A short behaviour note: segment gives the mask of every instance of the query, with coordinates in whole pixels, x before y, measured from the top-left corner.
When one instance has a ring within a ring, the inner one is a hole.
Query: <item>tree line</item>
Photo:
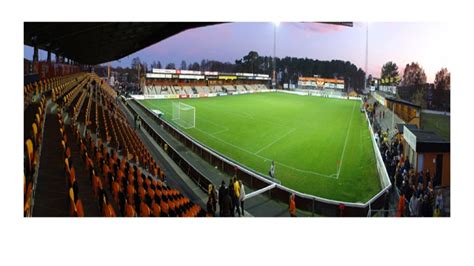
[[[289,83],[296,84],[299,77],[304,76],[309,77],[318,76],[324,78],[336,78],[345,80],[346,89],[362,90],[364,86],[365,72],[354,64],[348,61],[337,60],[325,61],[307,58],[286,57],[282,58],[275,57],[275,65],[278,84]],[[164,64],[159,61],[154,61],[149,65],[137,58],[132,59],[132,63],[131,68],[135,69],[139,66],[146,71],[154,68],[177,69],[182,69],[200,71],[215,71],[225,73],[240,73],[238,72],[267,74],[271,76],[274,68],[273,57],[260,55],[254,51],[250,51],[248,54],[232,62],[223,62],[215,60],[201,60],[201,62],[193,62],[188,64],[185,60],[181,61],[180,68],[173,63]]]
[[[443,68],[436,73],[433,84],[428,84],[426,74],[423,68],[418,63],[414,62],[406,65],[401,79],[396,79],[399,75],[398,67],[395,63],[390,61],[383,65],[381,71],[381,80],[392,80],[387,85],[397,86],[397,97],[410,101],[419,105],[424,108],[446,111],[450,111],[450,73],[447,68]]]
[[[399,92],[397,96],[420,105],[424,108],[428,108],[444,110],[449,109],[450,85],[450,73],[445,67],[438,71],[433,84],[427,84],[427,79],[425,71],[418,63],[414,62],[405,65],[402,76],[396,63],[389,61],[382,66],[380,80],[384,81],[383,85],[397,86]],[[275,67],[277,75],[277,81],[280,86],[284,83],[296,84],[299,77],[303,76],[308,77],[318,76],[324,78],[337,78],[345,81],[347,91],[351,90],[362,91],[365,87],[365,71],[349,61],[335,60],[326,61],[307,58],[286,57],[282,58],[275,57]],[[274,68],[273,57],[259,55],[256,51],[251,51],[246,55],[232,62],[223,62],[215,60],[201,60],[201,62],[187,62],[183,59],[178,67],[173,63],[163,64],[159,61],[154,61],[149,65],[138,57],[132,59],[131,68],[119,68],[120,71],[127,71],[130,81],[136,81],[138,73],[142,75],[154,68],[176,69],[202,71],[215,71],[225,73],[245,72],[267,74],[271,76]],[[367,78],[367,84],[371,83],[373,78],[370,74]]]

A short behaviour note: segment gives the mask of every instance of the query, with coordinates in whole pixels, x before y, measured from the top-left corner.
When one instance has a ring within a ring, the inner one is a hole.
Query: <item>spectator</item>
[[[380,141],[378,133],[376,132],[374,136],[375,142],[376,142],[378,147],[380,147]]]
[[[440,215],[443,216],[444,216],[444,202],[442,192],[441,190],[442,189],[438,190],[435,202],[435,205],[438,206],[438,207],[440,211]]]
[[[399,198],[399,201],[397,211],[397,217],[403,217],[405,210],[405,204],[406,198],[405,200],[405,195],[402,193]]]
[[[441,211],[439,207],[439,205],[436,205],[434,212],[433,217],[441,217]]]
[[[344,217],[344,215],[345,205],[342,203],[340,203],[339,206],[339,217]]]
[[[208,207],[207,205],[208,213],[209,213],[213,216],[215,216],[215,214],[217,206],[217,192],[213,184],[209,184],[208,192]],[[211,206],[209,206],[210,203]]]
[[[422,184],[423,186],[423,171],[421,171],[418,176],[418,184]]]
[[[231,187],[227,187],[224,193],[224,195],[223,212],[223,217],[230,217],[234,215],[231,215],[232,211],[232,199],[229,192],[233,190],[229,188]]]
[[[234,198],[233,197],[234,202],[233,204],[237,210],[239,217],[241,216],[240,207],[240,185],[236,177],[234,177],[233,180]]]
[[[291,217],[296,217],[296,208],[295,199],[295,195],[294,193],[290,195],[289,202],[289,212]]]
[[[226,181],[222,180],[221,185],[219,189],[219,199],[220,215],[222,218],[224,211],[224,200],[226,196],[226,191],[225,182]]]
[[[242,216],[244,216],[244,207],[245,193],[245,189],[243,184],[241,180],[239,180],[240,190],[240,197],[239,197],[241,208]]]
[[[419,201],[416,195],[416,193],[413,193],[410,200],[409,205],[410,216],[413,217],[417,217],[418,215],[417,210],[418,212],[418,207]]]
[[[235,204],[234,206],[235,200],[234,201],[235,195],[235,191],[233,185],[233,179],[230,179],[229,181],[229,185],[227,189],[228,195],[230,199],[230,216],[233,217],[235,216]]]
[[[215,209],[213,208],[213,204],[211,195],[209,195],[207,203],[207,212],[210,216],[214,217],[215,215]]]
[[[421,206],[421,214],[423,217],[431,217],[432,215],[430,216],[430,207],[428,195],[425,194],[423,197]]]
[[[431,178],[429,169],[427,169],[426,172],[426,181],[427,183],[431,181]]]

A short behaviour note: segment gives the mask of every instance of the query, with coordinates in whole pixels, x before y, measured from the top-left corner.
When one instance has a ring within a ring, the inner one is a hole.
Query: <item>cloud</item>
[[[342,31],[348,27],[346,26],[342,26],[331,24],[320,23],[314,22],[304,22],[302,23],[291,23],[289,24],[304,31],[308,31],[320,33],[324,33],[337,32]]]

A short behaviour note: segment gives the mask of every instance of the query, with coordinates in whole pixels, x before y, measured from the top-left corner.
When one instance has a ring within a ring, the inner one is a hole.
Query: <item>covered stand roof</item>
[[[80,63],[94,65],[117,60],[176,34],[188,29],[216,24],[218,22],[24,22],[24,44],[55,53]]]
[[[421,106],[406,100],[400,99],[394,97],[388,96],[390,97],[385,97],[385,99],[393,102],[406,105],[414,108],[421,109]]]
[[[405,125],[403,133],[405,138],[409,144],[417,152],[450,152],[450,142],[442,137],[438,135],[434,132],[415,128],[410,128]],[[410,135],[415,136],[410,138]]]
[[[117,60],[165,39],[188,29],[223,23],[226,22],[24,22],[24,44],[55,53],[83,64],[94,65]],[[353,22],[321,22],[324,23],[352,27]]]

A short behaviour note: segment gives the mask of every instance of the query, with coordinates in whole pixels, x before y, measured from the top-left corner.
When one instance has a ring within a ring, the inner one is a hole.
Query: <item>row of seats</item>
[[[101,86],[97,91],[96,104],[100,106],[103,116],[102,120],[96,119],[95,123],[97,128],[105,127],[108,135],[114,136],[102,142],[101,138],[97,140],[97,145],[92,141],[91,132],[87,131],[85,140],[80,141],[88,143],[84,147],[89,147],[86,156],[87,165],[92,165],[94,161],[98,166],[91,175],[94,191],[100,191],[102,183],[111,195],[113,203],[118,206],[119,214],[127,216],[197,216],[202,210],[199,206],[192,203],[176,190],[172,190],[162,183],[165,175],[154,161],[151,155],[128,123],[123,114],[116,104],[112,94],[104,93]],[[122,150],[120,155],[117,148]],[[85,123],[85,121],[78,121],[78,123]],[[116,141],[117,145],[111,145]],[[114,112],[108,110],[113,108]],[[100,175],[95,175],[96,171]]]
[[[206,215],[200,206],[193,203],[177,190],[171,188],[165,183],[166,175],[155,161],[146,147],[138,136],[117,104],[115,91],[93,74],[82,73],[58,80],[63,81],[55,83],[48,97],[41,93],[41,100],[35,108],[38,107],[39,117],[35,123],[41,125],[44,120],[44,116],[47,99],[51,99],[62,108],[58,108],[57,118],[60,126],[61,143],[64,161],[64,169],[67,186],[70,215],[80,217],[85,216],[82,197],[79,192],[79,186],[77,180],[84,180],[85,176],[76,176],[76,170],[72,162],[70,145],[79,145],[82,159],[89,174],[90,191],[92,191],[102,216],[108,217],[123,216],[150,216],[193,217]],[[41,134],[41,130],[33,129],[34,134],[30,140],[25,142],[25,198],[30,197],[34,194],[27,181],[33,167],[38,158],[35,154],[35,143],[42,143],[37,134]],[[66,131],[69,126],[75,137],[69,140]],[[29,200],[25,200],[25,209],[30,208],[26,204]]]
[[[80,95],[78,99],[73,108],[72,113],[72,117],[73,123],[76,121],[78,117],[81,112],[83,104],[86,98],[87,98],[88,92],[83,92],[85,91],[81,90]]]
[[[82,92],[82,89],[88,81],[87,77],[86,79],[82,80],[79,84],[72,89],[63,96],[62,97],[62,101],[56,101],[59,105],[69,110],[77,95]]]
[[[79,144],[81,157],[86,165],[86,170],[89,174],[89,182],[92,187],[93,195],[98,207],[100,212],[103,217],[117,217],[116,211],[106,192],[101,178],[96,175],[96,170],[95,165],[99,165],[94,163],[94,157],[88,154],[95,154],[91,151],[97,151],[95,144],[89,132],[87,133],[86,138],[83,138],[79,132],[79,128],[78,124],[73,124],[70,126],[74,129],[76,140]],[[96,159],[100,160],[99,158]]]
[[[107,117],[103,120],[108,122],[112,125],[111,129],[117,132],[118,139],[121,143],[120,147],[127,147],[127,151],[135,152],[135,156],[130,156],[129,152],[123,152],[120,156],[115,148],[111,154],[104,148],[110,145],[105,145],[101,148],[102,152],[93,152],[98,156],[108,157],[109,165],[105,167],[98,167],[102,173],[102,177],[109,186],[113,199],[117,200],[122,192],[127,200],[128,208],[122,200],[122,207],[119,208],[121,213],[125,215],[133,213],[140,216],[147,216],[153,214],[158,216],[155,211],[159,209],[163,211],[162,215],[181,216],[196,216],[203,210],[197,205],[193,204],[176,190],[172,192],[169,204],[172,212],[168,213],[168,198],[162,199],[154,198],[154,194],[167,196],[167,185],[160,186],[165,177],[164,173],[155,163],[151,155],[133,130],[123,117],[123,112],[116,106],[114,114],[120,114],[112,120],[109,112],[105,111]],[[98,91],[103,97],[100,99],[113,106],[117,104],[115,101]],[[121,158],[121,160],[120,167],[112,166]],[[124,178],[125,165],[129,165],[126,169],[128,178]],[[109,177],[110,169],[118,169]],[[144,203],[146,194],[151,197]],[[100,158],[96,159],[96,163],[102,164]],[[136,199],[137,195],[140,200],[139,203]],[[134,183],[133,190],[130,184]],[[157,191],[161,188],[166,191]],[[153,198],[155,204],[149,199]],[[148,177],[143,173],[148,172]],[[133,194],[134,190],[138,195]],[[145,182],[146,187],[142,187]],[[137,171],[131,170],[136,168]],[[132,164],[135,168],[131,168]],[[133,173],[137,173],[134,177]],[[128,185],[124,183],[128,181]]]
[[[57,96],[58,92],[77,85],[77,81],[81,75],[76,74],[67,76],[45,79],[25,85],[24,90],[25,94],[24,135],[25,139],[24,182],[24,216],[32,216],[31,206],[38,174],[38,167],[40,159],[40,152],[42,144],[42,138],[44,130],[44,123],[46,116],[46,111],[47,101],[52,95]]]
[[[170,188],[161,181],[153,177],[143,169],[126,158],[119,156],[116,150],[111,149],[102,143],[98,148],[92,138],[89,134],[85,139],[81,139],[81,151],[87,163],[90,173],[91,183],[99,204],[103,203],[100,209],[110,208],[114,214],[115,210],[109,200],[108,195],[111,195],[112,201],[118,208],[118,215],[129,217],[148,217],[152,216],[157,217],[194,217],[198,215],[201,210],[199,206],[192,203],[178,191]],[[103,215],[108,216],[105,212]]]
[[[42,139],[44,128],[44,123],[46,116],[46,111],[47,101],[51,95],[56,95],[58,91],[77,85],[77,81],[81,74],[68,75],[68,76],[45,79],[25,85],[24,90],[24,104],[25,108],[24,123],[25,150],[24,175],[24,216],[32,216],[31,207],[35,188],[35,184],[38,174],[38,168],[40,157],[40,152],[42,144]]]
[[[57,118],[60,126],[59,130],[61,135],[61,144],[64,156],[64,161],[65,177],[66,179],[69,203],[69,215],[72,217],[84,217],[84,212],[82,202],[79,195],[79,188],[78,183],[76,179],[76,174],[75,170],[71,156],[71,150],[69,146],[68,138],[65,127],[64,121],[62,117],[60,110],[57,114]]]
[[[118,155],[117,151],[109,148],[101,143],[98,148],[89,136],[85,142],[90,144],[83,147],[89,147],[91,158],[86,154],[86,160],[90,166],[96,163],[99,175],[95,175],[95,170],[91,174],[93,189],[95,191],[99,191],[104,188],[111,193],[113,201],[118,207],[119,213],[123,216],[140,216],[144,217],[153,216],[197,216],[200,209],[191,204],[189,199],[184,198],[177,190],[171,190],[159,180],[154,178],[150,174],[146,175],[146,170],[142,168],[126,157]],[[98,193],[102,195],[106,195],[106,193]]]
[[[74,81],[80,74],[71,75],[60,77],[56,77],[47,79],[43,79],[29,84],[25,84],[24,89],[24,110],[34,99],[35,95],[45,94],[51,91],[56,90],[61,86],[66,86]]]
[[[96,132],[105,132],[100,134],[107,137],[103,140],[108,143],[113,147],[121,151],[122,155],[132,158],[138,163],[142,165],[147,169],[157,175],[163,176],[164,174],[159,172],[159,168],[146,148],[129,124],[121,111],[116,105],[115,101],[109,101],[105,95],[101,94],[99,89],[100,100],[108,104],[98,106],[98,108],[102,114],[102,118],[95,121],[96,127]],[[108,110],[111,109],[116,110],[112,112]]]
[[[79,74],[71,75],[72,77],[67,79],[62,83],[60,83],[55,87],[51,90],[51,95],[52,101],[56,102],[59,98],[61,98],[72,89],[76,87],[79,84],[86,78],[88,76],[82,73],[83,74]]]
[[[30,214],[30,209],[34,186],[34,181],[38,173],[38,168],[41,144],[46,110],[46,97],[42,96],[39,103],[30,104],[25,111],[24,136],[25,146],[24,155],[25,153],[24,164],[24,215]]]

